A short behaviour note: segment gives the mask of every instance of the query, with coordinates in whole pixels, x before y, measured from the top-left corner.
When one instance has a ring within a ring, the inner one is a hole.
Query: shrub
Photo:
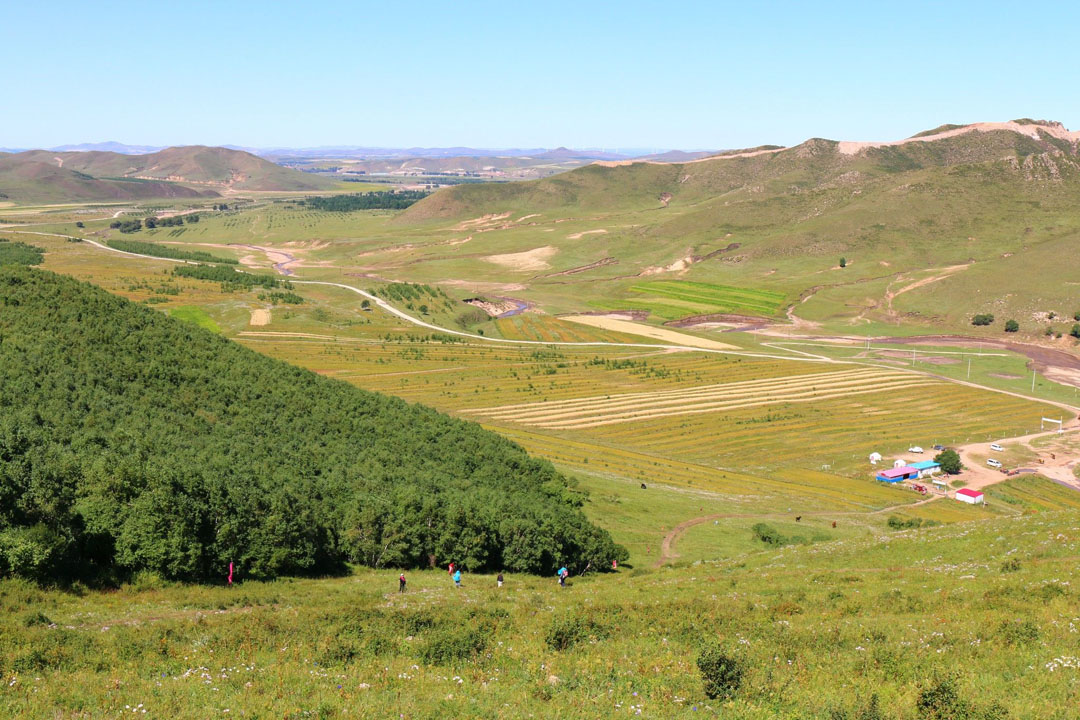
[[[1022,644],[1038,640],[1040,636],[1040,632],[1038,627],[1032,620],[1003,621],[999,627],[998,632],[1005,642],[1011,645]]]
[[[1070,331],[1070,335],[1075,338],[1080,338],[1080,323],[1075,323],[1072,327]]]
[[[1019,328],[1019,324],[1015,319],[1011,319],[1006,322],[1004,328],[1005,332],[1012,333],[1018,332]]]
[[[702,677],[705,694],[711,699],[724,699],[732,697],[739,688],[742,682],[744,671],[737,659],[727,654],[719,646],[709,646],[702,651],[697,660],[697,665]]]
[[[847,261],[845,257],[842,257],[839,262],[840,269],[841,268],[845,268],[847,264]]]
[[[922,526],[923,522],[922,518],[905,518],[895,515],[889,515],[887,522],[888,527],[895,530],[916,529]]]
[[[916,704],[919,719],[928,720],[1005,720],[1008,716],[1008,712],[996,702],[986,706],[977,706],[972,702],[961,697],[952,678],[945,678],[932,687],[926,687],[920,691]]]
[[[26,616],[23,620],[23,626],[27,628],[37,626],[47,626],[52,624],[52,620],[39,611],[38,611]]]
[[[1055,598],[1063,596],[1067,594],[1066,588],[1062,585],[1056,582],[1052,582],[1044,585],[1035,593],[1044,600],[1049,601]]]
[[[487,640],[484,635],[475,629],[449,628],[433,636],[421,650],[421,660],[430,665],[449,665],[459,662],[468,662],[473,660],[483,653],[487,645]]]
[[[561,616],[554,618],[549,627],[545,639],[546,643],[551,650],[562,651],[582,642],[588,641],[594,636],[599,636],[603,629],[592,620],[578,616]]]
[[[994,315],[986,313],[987,314],[976,314],[972,319],[972,325],[977,326],[987,326],[993,323],[995,319]]]
[[[1010,573],[1019,571],[1021,568],[1021,564],[1018,558],[1013,557],[1002,563],[1000,571],[1003,573]]]
[[[755,537],[760,541],[770,545],[779,546],[789,544],[789,539],[783,535],[777,530],[768,524],[762,523],[757,523],[751,529]]]

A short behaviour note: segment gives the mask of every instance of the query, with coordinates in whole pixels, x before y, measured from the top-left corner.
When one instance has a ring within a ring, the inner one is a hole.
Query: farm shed
[[[956,491],[956,498],[957,500],[971,504],[982,504],[984,501],[984,497],[983,493],[978,491],[967,488],[963,488]]]
[[[913,463],[910,466],[918,471],[918,478],[924,478],[930,477],[941,471],[940,463],[930,460]]]
[[[908,466],[904,466],[895,468],[884,470],[877,474],[876,479],[883,482],[894,483],[919,477],[918,471],[914,467]]]

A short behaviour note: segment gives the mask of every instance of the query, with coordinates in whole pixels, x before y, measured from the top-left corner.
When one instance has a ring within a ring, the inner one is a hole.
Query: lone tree
[[[974,315],[972,319],[972,325],[977,326],[986,326],[991,325],[995,319],[994,314],[984,313]]]
[[[1070,334],[1072,337],[1080,339],[1080,323],[1075,323],[1072,327]]]
[[[1011,319],[1006,322],[1004,328],[1005,332],[1012,333],[1016,333],[1019,329],[1019,324],[1015,319]]]
[[[744,671],[737,659],[725,653],[722,649],[715,645],[709,645],[702,651],[697,660],[697,665],[701,674],[706,695],[713,699],[726,699],[732,697],[741,685]]]
[[[954,449],[946,449],[935,456],[934,461],[940,464],[943,471],[948,474],[953,475],[959,474],[962,468],[962,463],[959,455]]]
[[[845,268],[847,264],[847,262],[846,257],[841,257],[839,263],[839,267],[841,268]]]

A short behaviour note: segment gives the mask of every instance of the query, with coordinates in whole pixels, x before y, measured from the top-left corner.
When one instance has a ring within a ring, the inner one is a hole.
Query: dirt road
[[[1069,452],[1064,449],[1054,452],[1055,458],[1049,457],[1051,452],[1034,448],[1031,443],[1038,438],[1061,436],[1068,437],[1080,430],[1080,422],[1074,419],[1065,422],[1063,427],[1064,433],[1060,433],[1056,429],[998,441],[1007,450],[1013,446],[1019,445],[1043,456],[1044,463],[1031,466],[1037,473],[1071,486],[1080,490],[1080,483],[1073,473],[1073,468],[1079,461],[1075,452]],[[957,451],[964,465],[964,471],[957,477],[965,482],[967,487],[977,490],[1005,481],[1009,476],[985,464],[986,457],[993,457],[996,453],[990,449],[991,442],[982,442],[958,447]]]

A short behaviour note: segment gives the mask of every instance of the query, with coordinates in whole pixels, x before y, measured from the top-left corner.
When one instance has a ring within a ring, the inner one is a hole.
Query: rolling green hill
[[[627,553],[581,514],[581,498],[550,464],[530,459],[520,447],[475,425],[397,399],[362,391],[255,353],[192,324],[168,317],[67,277],[7,265],[0,272],[0,573],[54,582],[77,577],[113,578],[146,569],[166,577],[199,580],[220,576],[231,561],[248,577],[335,572],[346,562],[383,566],[417,567],[454,560],[463,568],[552,573],[559,565],[606,567]]]
[[[152,154],[128,155],[111,152],[59,152],[35,150],[14,154],[0,155],[0,192],[18,202],[41,202],[212,196],[219,190],[291,191],[326,190],[337,186],[334,181],[280,166],[246,152],[217,147],[186,146],[169,148]]]

